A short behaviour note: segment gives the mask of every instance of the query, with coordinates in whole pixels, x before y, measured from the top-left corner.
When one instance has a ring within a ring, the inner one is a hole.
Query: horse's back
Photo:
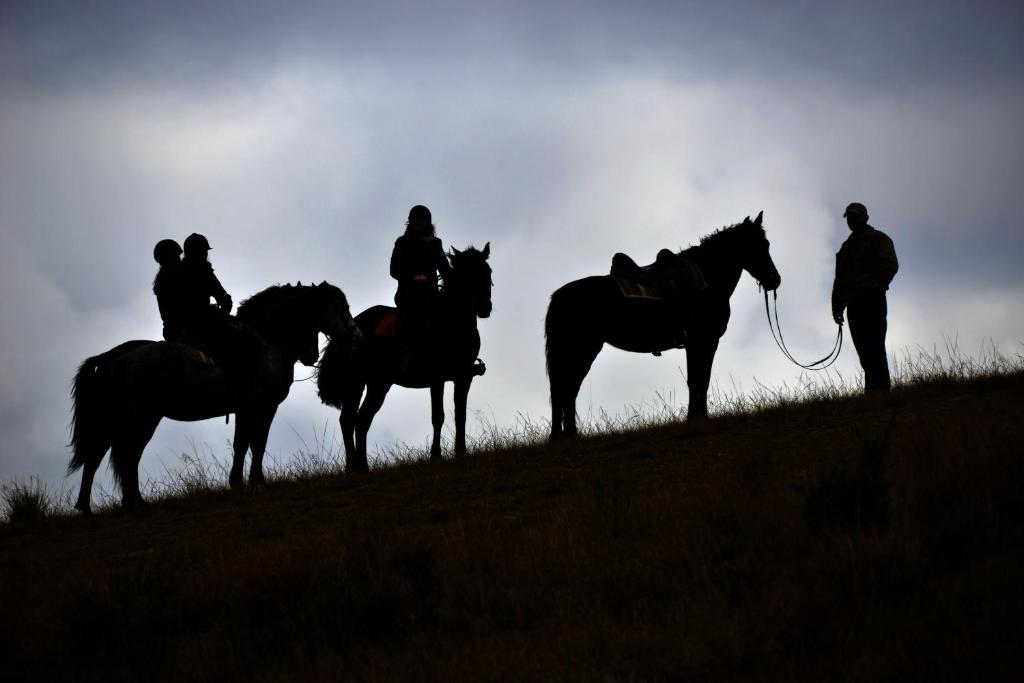
[[[361,325],[367,323],[378,321],[383,317],[391,313],[395,313],[398,309],[394,306],[380,305],[374,305],[364,310],[355,316],[355,320]]]
[[[645,296],[632,296],[623,289],[616,278],[610,275],[594,275],[567,283],[553,293],[546,321],[546,334],[567,336],[575,338],[594,338],[626,351],[645,353],[670,349],[680,344],[683,338],[679,307],[664,299]]]
[[[616,295],[618,288],[613,277],[609,275],[593,275],[569,282],[555,290],[552,295],[549,309],[570,307],[576,310],[581,310],[591,307],[596,302],[605,303]]]
[[[143,347],[153,344],[160,343],[152,340],[129,340],[118,345],[112,348],[107,351],[92,357],[88,360],[97,363],[115,359],[137,350]]]

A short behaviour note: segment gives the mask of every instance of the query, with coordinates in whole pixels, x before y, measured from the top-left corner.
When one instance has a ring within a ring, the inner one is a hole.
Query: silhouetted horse
[[[373,419],[393,384],[411,388],[431,388],[433,439],[431,450],[432,460],[441,458],[440,436],[444,421],[443,394],[445,381],[453,381],[455,386],[455,454],[465,454],[465,430],[467,397],[475,372],[474,364],[481,346],[476,318],[487,318],[491,312],[491,267],[486,263],[490,253],[489,242],[481,252],[471,247],[464,251],[453,250],[451,257],[452,271],[440,293],[429,337],[429,347],[420,361],[403,372],[403,340],[393,334],[395,307],[374,306],[357,315],[355,320],[364,336],[364,343],[351,351],[332,342],[328,344],[318,370],[318,392],[324,403],[341,409],[340,423],[346,451],[346,467],[353,470],[368,470],[366,437]],[[360,405],[365,388],[366,396]]]
[[[747,217],[742,223],[722,229],[702,239],[699,245],[685,250],[679,254],[698,265],[707,287],[696,293],[685,324],[679,304],[668,301],[625,297],[616,280],[610,276],[592,276],[566,284],[552,294],[545,322],[547,368],[549,376],[552,408],[551,439],[576,435],[576,401],[582,382],[605,342],[623,350],[642,353],[660,352],[679,345],[681,331],[685,332],[689,397],[688,418],[707,416],[707,395],[713,359],[730,317],[729,300],[744,269],[769,290],[777,289],[781,279],[769,253],[769,247],[760,212],[754,222]]]
[[[120,485],[124,507],[133,508],[144,503],[139,490],[138,467],[144,449],[162,418],[193,421],[236,413],[233,464],[229,482],[234,489],[242,485],[245,452],[252,447],[250,485],[264,483],[262,460],[271,423],[279,405],[289,393],[297,360],[311,367],[319,359],[318,332],[329,336],[334,344],[352,344],[360,334],[351,316],[344,293],[326,282],[319,285],[271,286],[241,304],[237,316],[262,342],[262,352],[257,354],[244,396],[232,387],[223,368],[188,346],[174,342],[130,341],[83,362],[73,382],[72,456],[68,473],[84,467],[76,509],[88,514],[94,474],[109,448],[115,479]]]

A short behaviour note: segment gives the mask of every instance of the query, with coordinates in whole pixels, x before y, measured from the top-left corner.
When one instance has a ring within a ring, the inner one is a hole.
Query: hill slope
[[[472,456],[463,461],[399,466],[361,476],[331,476],[272,484],[259,492],[206,494],[158,502],[136,516],[116,512],[88,519],[59,518],[0,528],[0,647],[5,677],[117,681],[147,679],[533,679],[860,680],[886,678],[953,680],[1017,678],[1024,639],[1024,507],[1022,503],[1024,374],[978,380],[919,384],[880,398],[843,399],[587,439],[569,446],[517,448]]]

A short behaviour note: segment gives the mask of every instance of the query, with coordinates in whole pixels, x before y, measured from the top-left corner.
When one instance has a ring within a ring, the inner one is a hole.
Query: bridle
[[[775,302],[774,321],[769,306],[768,290],[764,290],[766,315],[773,338],[782,352],[791,362],[804,369],[814,371],[824,370],[831,366],[839,358],[843,340],[843,324],[839,324],[835,343],[832,350],[825,357],[808,364],[803,364],[796,360],[786,346],[778,319],[777,290],[773,290],[773,301]]]

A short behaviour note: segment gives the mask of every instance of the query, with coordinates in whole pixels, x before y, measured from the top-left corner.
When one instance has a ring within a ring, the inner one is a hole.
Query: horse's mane
[[[702,237],[697,245],[684,249],[682,253],[699,247],[712,248],[721,247],[732,248],[737,240],[750,237],[751,234],[765,236],[764,227],[748,220],[731,225],[722,227]]]
[[[289,301],[301,294],[305,294],[315,289],[315,285],[293,285],[289,284],[279,284],[273,285],[251,296],[240,303],[236,314],[239,320],[248,323],[264,318],[285,301]]]

